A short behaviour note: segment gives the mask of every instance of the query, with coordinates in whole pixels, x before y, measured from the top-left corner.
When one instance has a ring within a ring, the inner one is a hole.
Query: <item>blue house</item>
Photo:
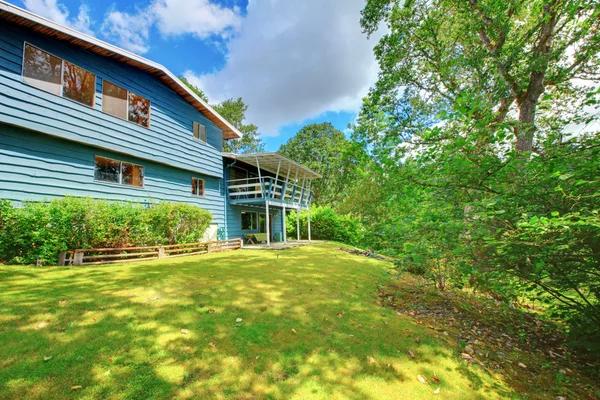
[[[0,198],[14,201],[39,200],[68,196],[86,196],[110,200],[143,202],[162,201],[195,204],[211,212],[213,219],[206,238],[242,238],[254,233],[269,244],[273,239],[286,241],[284,216],[288,210],[308,209],[312,197],[310,189],[311,180],[321,177],[311,170],[276,153],[243,154],[222,154],[224,141],[241,139],[241,133],[187,87],[173,74],[161,65],[7,3],[0,1]]]

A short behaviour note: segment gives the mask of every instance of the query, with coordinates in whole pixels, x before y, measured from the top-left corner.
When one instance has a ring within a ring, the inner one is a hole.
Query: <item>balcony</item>
[[[270,205],[276,205],[299,209],[307,209],[310,205],[312,198],[312,193],[310,190],[310,185],[304,180],[300,182],[287,181],[270,177],[254,177],[252,178],[232,180],[227,181],[227,187],[230,204],[245,204],[249,205],[256,204],[264,204],[268,201]]]

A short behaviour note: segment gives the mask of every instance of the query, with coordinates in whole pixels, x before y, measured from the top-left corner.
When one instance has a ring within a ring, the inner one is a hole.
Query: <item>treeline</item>
[[[365,100],[350,138],[326,124],[307,126],[280,151],[325,175],[315,188],[315,202],[360,223],[360,245],[396,256],[398,270],[419,273],[441,290],[450,286],[488,292],[506,301],[524,300],[544,306],[548,316],[562,322],[575,344],[600,353],[600,147],[598,110],[600,66],[600,42],[596,39],[600,26],[600,9],[595,1],[554,2],[551,8],[542,0],[463,2],[369,0],[360,20],[367,34],[373,34],[384,23],[389,29],[374,50],[380,64],[379,80]]]

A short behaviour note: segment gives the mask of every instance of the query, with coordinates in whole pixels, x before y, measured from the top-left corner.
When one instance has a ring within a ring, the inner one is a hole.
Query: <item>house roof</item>
[[[238,160],[262,169],[276,174],[279,170],[279,177],[288,177],[288,170],[289,172],[289,178],[293,179],[297,177],[300,179],[306,178],[310,179],[321,178],[322,176],[309,168],[290,159],[278,153],[272,152],[268,153],[256,153],[246,154],[222,153],[223,157]]]
[[[239,139],[243,134],[221,116],[208,104],[194,93],[164,66],[93,37],[61,25],[18,7],[0,0],[0,19],[22,26],[57,40],[83,49],[90,52],[125,63],[155,76],[203,114],[223,131],[223,139]]]

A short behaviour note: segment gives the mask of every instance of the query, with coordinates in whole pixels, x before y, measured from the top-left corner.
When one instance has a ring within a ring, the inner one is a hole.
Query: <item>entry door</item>
[[[261,213],[259,217],[259,227],[260,233],[266,233],[266,215],[267,214]],[[270,233],[272,237],[273,235],[273,227],[274,215],[269,213],[270,217]]]

